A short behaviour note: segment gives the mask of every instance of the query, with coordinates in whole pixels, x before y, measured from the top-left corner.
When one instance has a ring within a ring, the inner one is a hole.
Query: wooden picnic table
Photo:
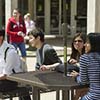
[[[32,86],[32,94],[33,100],[40,100],[40,90],[43,89],[49,89],[57,91],[62,90],[62,100],[73,100],[73,92],[72,92],[70,97],[69,95],[69,91],[73,91],[74,89],[87,87],[89,85],[81,85],[77,83],[73,77],[69,76],[65,76],[61,73],[54,71],[37,71],[35,72],[29,72],[23,73],[13,74],[7,77],[7,79],[21,83],[27,84]],[[55,99],[57,100],[57,98]]]

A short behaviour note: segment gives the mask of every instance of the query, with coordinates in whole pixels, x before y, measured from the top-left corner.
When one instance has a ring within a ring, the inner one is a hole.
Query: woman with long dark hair
[[[71,46],[72,52],[69,60],[68,61],[69,64],[77,64],[79,61],[80,56],[83,54],[84,54],[85,50],[84,44],[86,40],[86,35],[81,33],[77,33],[74,37],[72,41],[72,45]]]
[[[100,100],[100,33],[91,33],[87,36],[87,40],[85,44],[85,50],[86,54],[82,55],[80,59],[80,73],[78,73],[74,71],[71,74],[75,77],[76,77],[78,83],[82,84],[86,84],[89,83],[89,90],[86,95],[83,96],[81,100]]]

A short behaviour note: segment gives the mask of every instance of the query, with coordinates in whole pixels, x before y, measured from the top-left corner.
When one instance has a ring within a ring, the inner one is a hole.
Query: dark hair
[[[4,36],[2,37],[5,38],[5,30],[1,29],[3,30],[0,30],[0,36]]]
[[[43,31],[39,28],[35,28],[37,29],[34,29],[27,34],[30,35],[31,35],[35,37],[36,39],[39,35],[40,37],[41,42],[44,42],[44,35]]]
[[[100,52],[100,33],[89,33],[87,37],[87,42],[88,40],[91,46],[91,50],[88,52]]]
[[[14,8],[14,10],[18,11],[21,15],[21,10],[18,8]]]
[[[81,56],[79,52],[74,48],[74,40],[78,37],[80,37],[83,41],[84,44],[86,41],[86,34],[80,33],[78,33],[74,35],[76,36],[73,37],[71,48],[72,48],[71,58],[73,58],[77,60],[79,60],[80,55]],[[83,47],[82,52],[83,55],[85,52],[85,47]]]

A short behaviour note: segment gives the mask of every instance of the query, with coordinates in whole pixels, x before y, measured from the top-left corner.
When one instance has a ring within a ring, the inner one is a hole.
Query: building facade
[[[31,13],[33,21],[39,19],[40,25],[40,27],[44,30],[45,34],[52,34],[61,35],[62,33],[63,14],[63,0],[0,0],[0,13],[1,11],[0,20],[0,28],[5,27],[8,19],[12,14],[12,10],[17,7],[20,8],[23,16],[28,12]],[[87,33],[85,32],[96,31],[100,32],[99,31],[99,12],[100,11],[99,8],[100,8],[98,4],[100,3],[100,0],[66,0],[66,16],[67,22],[68,34],[71,35],[77,32],[77,31],[81,31]]]

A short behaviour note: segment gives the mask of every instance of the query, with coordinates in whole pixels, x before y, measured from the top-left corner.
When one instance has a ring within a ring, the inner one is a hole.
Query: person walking
[[[24,15],[24,19],[26,27],[26,31],[27,29],[26,34],[28,35],[29,32],[36,28],[35,26],[35,22],[31,19],[31,17],[30,13],[28,13]]]
[[[13,16],[10,18],[9,18],[6,30],[7,34],[9,37],[9,44],[10,42],[13,46],[14,44],[14,46],[17,50],[18,47],[21,52],[22,58],[25,62],[26,60],[26,51],[25,47],[24,38],[26,34],[26,29],[24,21],[24,19],[22,18],[20,10],[17,8],[16,7],[13,11]]]

